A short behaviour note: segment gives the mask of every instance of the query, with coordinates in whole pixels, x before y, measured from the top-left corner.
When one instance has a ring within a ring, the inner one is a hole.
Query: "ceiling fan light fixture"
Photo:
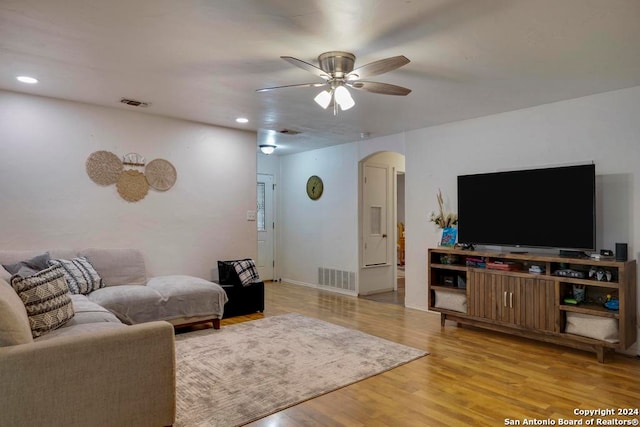
[[[343,111],[351,108],[355,105],[355,101],[354,101],[347,88],[343,86],[338,86],[335,90],[335,94],[334,94],[336,102],[340,107]]]
[[[326,90],[322,90],[314,99],[314,101],[324,109],[325,109],[329,106],[331,102],[332,96],[331,92],[330,92]]]
[[[263,154],[268,155],[273,153],[277,147],[275,145],[267,144],[262,144],[260,145],[259,146],[260,150]]]

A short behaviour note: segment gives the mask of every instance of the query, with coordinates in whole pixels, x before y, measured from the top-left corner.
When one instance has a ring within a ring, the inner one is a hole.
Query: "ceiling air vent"
[[[151,103],[134,100],[126,98],[121,98],[120,102],[127,105],[137,107],[141,107],[145,108],[150,106],[152,104]]]
[[[286,128],[279,131],[278,132],[278,133],[288,135],[297,135],[301,133],[302,132]]]

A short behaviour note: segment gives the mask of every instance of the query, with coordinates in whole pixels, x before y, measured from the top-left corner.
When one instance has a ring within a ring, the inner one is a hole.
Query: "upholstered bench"
[[[230,284],[224,285],[220,285],[225,291],[228,297],[228,301],[225,307],[223,318],[227,318],[235,316],[245,315],[264,311],[264,282],[258,282],[246,286]]]
[[[225,307],[224,314],[224,318],[255,313],[264,311],[264,283],[259,280],[256,270],[250,276],[247,284],[243,282],[236,270],[235,263],[249,261],[249,269],[256,269],[253,261],[249,259],[243,260],[218,261],[218,282],[228,296],[228,301]]]

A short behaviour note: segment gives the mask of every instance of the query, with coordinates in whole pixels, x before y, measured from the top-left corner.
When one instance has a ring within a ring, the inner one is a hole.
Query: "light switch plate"
[[[248,210],[246,215],[247,221],[256,221],[256,211],[250,210]]]

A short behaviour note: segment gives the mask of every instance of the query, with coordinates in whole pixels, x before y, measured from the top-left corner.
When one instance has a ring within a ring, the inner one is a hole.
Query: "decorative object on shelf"
[[[455,244],[457,236],[457,229],[453,227],[446,227],[441,230],[440,246],[449,247],[453,247]]]
[[[306,190],[308,197],[312,200],[318,200],[321,196],[323,192],[323,182],[320,177],[316,175],[312,175],[308,180],[306,186]]]
[[[486,268],[486,262],[484,258],[485,257],[466,257],[465,260],[465,265],[468,267],[482,268]]]
[[[144,198],[148,192],[149,185],[143,173],[132,169],[124,171],[120,176],[116,185],[119,194],[126,200],[130,202],[135,202]]]
[[[573,292],[573,298],[576,302],[578,304],[585,301],[586,297],[586,292],[585,285],[573,285],[572,294]]]
[[[442,254],[444,255],[440,255],[440,262],[441,264],[450,265],[456,263],[458,260],[458,256],[449,254]]]
[[[429,217],[429,221],[434,223],[437,227],[443,229],[452,227],[458,223],[458,218],[456,213],[449,212],[445,213],[444,208],[444,201],[441,190],[439,188],[437,195],[438,206],[439,210],[437,215],[435,212],[431,212]]]
[[[438,242],[438,246],[452,247],[456,244],[457,230],[454,226],[458,221],[457,214],[449,212],[445,214],[444,203],[444,199],[440,188],[437,193],[438,213],[432,211],[429,216],[429,221],[434,223],[440,230],[440,234]]]
[[[566,269],[561,269],[554,272],[554,275],[559,276],[567,277],[584,279],[585,278],[585,274],[583,271],[579,271],[571,269],[568,269],[564,268]]]
[[[593,267],[589,270],[588,276],[590,279],[594,279],[598,281],[605,281],[610,282],[612,278],[612,274],[611,271],[599,268]]]
[[[529,268],[529,273],[536,274],[542,274],[545,272],[545,268],[543,266],[535,265],[531,265]]]
[[[151,187],[159,191],[167,191],[175,184],[177,177],[176,169],[174,167],[169,161],[162,159],[154,159],[146,165],[144,174],[145,174],[146,179]]]
[[[86,162],[86,170],[91,180],[100,185],[104,186],[114,184],[117,182],[123,170],[123,163],[115,154],[108,151],[96,151],[89,156]]]
[[[475,250],[475,248],[473,244],[469,243],[456,243],[454,246],[455,248],[465,250]]]
[[[610,299],[604,303],[604,305],[607,309],[612,310],[619,310],[619,300],[617,299]]]

